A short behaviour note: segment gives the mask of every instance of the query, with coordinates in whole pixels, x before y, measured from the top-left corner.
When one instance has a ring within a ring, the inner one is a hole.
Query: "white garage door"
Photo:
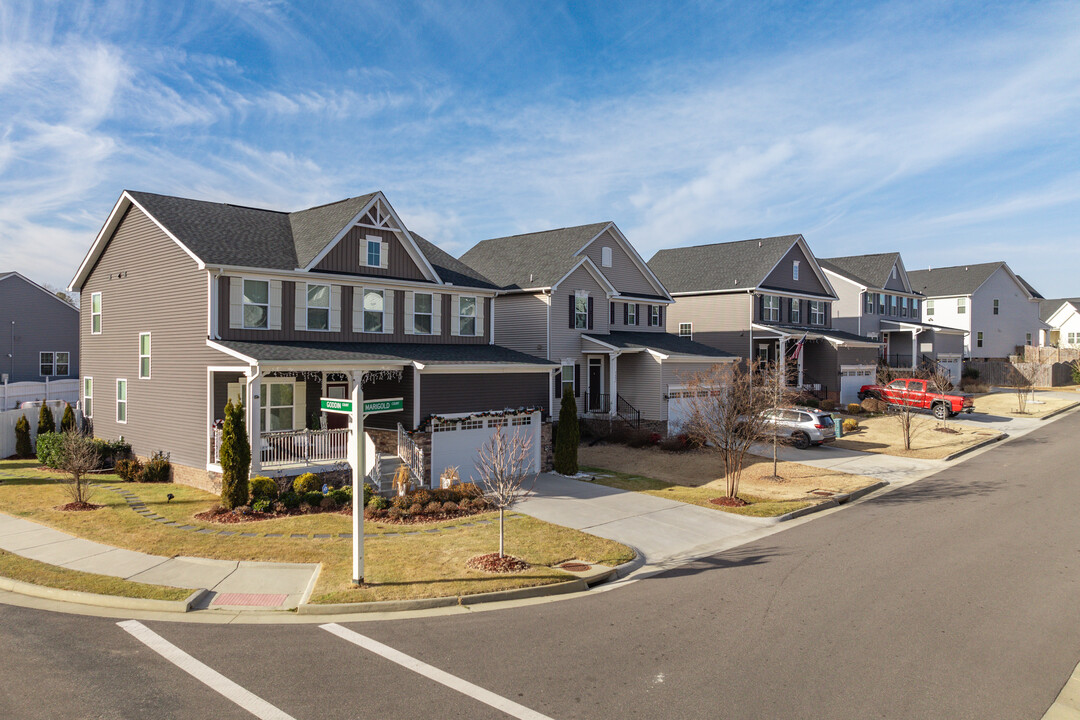
[[[432,485],[438,488],[440,476],[446,468],[457,467],[462,481],[479,483],[480,479],[475,465],[480,448],[489,440],[498,427],[502,427],[504,435],[511,436],[517,431],[530,437],[534,471],[540,472],[541,419],[540,411],[526,414],[492,417],[468,417],[433,421],[431,440],[431,471]]]
[[[874,383],[876,367],[872,365],[842,365],[840,376],[840,401],[842,405],[859,402],[858,391],[862,386]]]
[[[667,394],[668,414],[668,435],[676,435],[684,431],[683,425],[689,420],[692,413],[691,396],[685,385],[669,385]],[[703,389],[697,392],[704,393]]]
[[[959,355],[953,356],[943,356],[939,355],[938,362],[942,368],[949,372],[952,383],[958,386],[961,380],[962,364],[961,359]]]

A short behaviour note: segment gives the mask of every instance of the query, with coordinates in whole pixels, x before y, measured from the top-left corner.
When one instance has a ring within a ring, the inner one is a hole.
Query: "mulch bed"
[[[711,498],[709,501],[712,504],[725,507],[743,507],[750,504],[739,498],[725,497]]]
[[[472,557],[465,564],[471,569],[491,573],[514,573],[523,571],[531,567],[528,563],[517,558],[507,555],[500,557],[498,553],[491,553]]]
[[[951,428],[943,427],[934,428],[935,431],[950,434],[960,434],[960,431]]]
[[[234,511],[228,511],[221,508],[216,508],[194,515],[195,519],[205,522],[224,524],[234,524],[301,516],[312,514],[325,514],[329,513],[346,514],[341,510],[323,510],[313,509],[305,510],[298,508],[277,513],[271,513],[251,511],[245,514]]]
[[[365,512],[365,520],[394,525],[410,525],[427,524],[467,517],[491,511],[486,508],[482,510],[472,508],[449,513],[445,512],[417,515],[409,515],[394,519],[382,511],[377,515],[373,513]],[[347,514],[351,516],[351,508]]]
[[[82,502],[73,502],[58,506],[57,505],[54,509],[61,511],[90,511],[99,509],[105,506],[102,505]]]

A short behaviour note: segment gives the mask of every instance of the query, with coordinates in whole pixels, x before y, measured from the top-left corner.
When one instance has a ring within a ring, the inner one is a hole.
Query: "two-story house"
[[[939,366],[951,374],[954,383],[959,383],[965,331],[926,323],[922,315],[924,295],[913,290],[901,257],[897,252],[820,259],[819,263],[838,295],[838,301],[834,303],[833,327],[882,341],[882,359],[889,367],[904,369],[932,366]]]
[[[461,259],[501,287],[494,314],[497,343],[559,363],[560,369],[551,386],[552,404],[559,403],[564,386],[577,396],[579,413],[599,417],[620,417],[634,425],[644,424],[665,433],[671,412],[680,412],[679,395],[688,378],[717,364],[737,360],[732,354],[665,332],[666,315],[673,299],[613,221],[486,240],[466,252]]]
[[[661,250],[648,263],[669,290],[675,300],[666,317],[668,330],[701,343],[760,362],[793,363],[792,377],[797,386],[845,402],[854,402],[859,386],[873,377],[881,343],[860,333],[833,328],[833,304],[838,297],[802,235],[784,236]]]
[[[493,283],[408,230],[380,192],[296,212],[282,212],[125,190],[70,283],[84,298],[80,332],[84,412],[101,438],[125,437],[141,457],[158,450],[170,451],[176,480],[216,489],[222,411],[229,397],[244,402],[252,448],[252,472],[296,474],[317,465],[345,462],[350,439],[345,416],[320,413],[320,398],[403,399],[400,411],[369,416],[364,428],[381,452],[403,454],[417,477],[434,482],[445,466],[462,465],[461,477],[469,477],[468,463],[496,426],[508,423],[533,436],[538,466],[547,437],[540,420],[548,411],[552,362],[493,344]],[[490,415],[514,408],[511,418]]]
[[[78,378],[79,370],[78,324],[79,310],[65,300],[17,272],[0,273],[0,377],[3,383],[40,382]]]
[[[1003,261],[987,263],[936,268],[908,272],[911,287],[925,296],[924,313],[925,322],[966,331],[964,352],[967,357],[982,359],[1009,357],[1019,346],[1038,344],[1041,330],[1048,328],[1040,318],[1039,300],[1022,280]]]
[[[1040,299],[1040,318],[1048,327],[1041,331],[1041,344],[1061,348],[1080,349],[1080,298],[1064,298],[1060,299]]]

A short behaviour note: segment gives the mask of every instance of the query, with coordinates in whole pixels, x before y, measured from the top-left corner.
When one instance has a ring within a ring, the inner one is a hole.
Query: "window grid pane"
[[[380,241],[374,240],[367,240],[367,264],[372,267],[379,267],[381,264],[381,245]]]

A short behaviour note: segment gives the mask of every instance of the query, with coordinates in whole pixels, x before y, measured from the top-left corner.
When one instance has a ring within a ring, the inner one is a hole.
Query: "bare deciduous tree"
[[[504,514],[506,509],[530,495],[538,473],[534,469],[531,437],[516,430],[508,437],[500,426],[479,451],[476,467],[480,477],[479,487],[485,499],[499,510],[499,558],[504,557]]]
[[[1033,382],[1022,372],[1019,371],[1015,373],[1015,377],[1013,390],[1017,401],[1017,414],[1027,414],[1028,394],[1033,391]]]
[[[769,363],[759,367],[754,376],[758,387],[763,391],[767,399],[768,410],[774,410],[795,404],[798,394],[790,384],[791,374],[790,366],[777,363]],[[778,473],[778,446],[789,441],[788,437],[781,434],[779,426],[774,423],[767,423],[764,428],[769,437],[772,450],[773,470],[771,480],[782,480]]]
[[[60,448],[61,456],[60,469],[70,474],[71,478],[65,486],[72,503],[87,504],[91,495],[91,489],[85,476],[100,467],[101,459],[97,449],[92,442],[91,438],[73,429],[63,433]]]
[[[886,407],[887,413],[897,421],[904,444],[904,450],[911,451],[912,439],[923,429],[925,422],[920,408],[913,403],[907,402],[893,403],[889,402]],[[924,374],[916,372],[906,377],[913,379],[918,379]]]
[[[713,365],[709,370],[694,375],[686,383],[687,392],[686,405],[688,416],[683,425],[683,430],[703,447],[719,454],[723,469],[727,497],[737,497],[741,475],[746,456],[754,444],[767,442],[773,435],[772,427],[765,418],[765,412],[772,407],[768,392],[754,382],[753,372],[738,362]]]
[[[951,373],[939,363],[935,362],[931,367],[927,377],[929,387],[937,393],[948,393],[954,389]],[[948,429],[948,423],[949,413],[947,412],[941,416],[941,427],[946,430]]]

